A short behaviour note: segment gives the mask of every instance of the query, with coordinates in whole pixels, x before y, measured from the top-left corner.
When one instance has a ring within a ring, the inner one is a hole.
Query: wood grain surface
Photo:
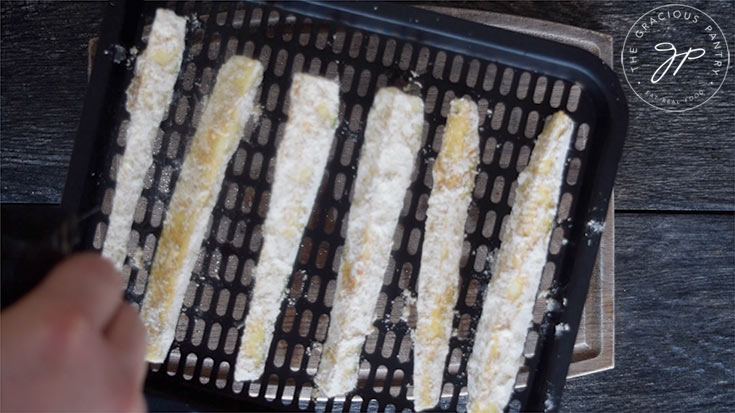
[[[543,19],[600,31],[614,36],[615,64],[630,105],[630,128],[617,180],[616,201],[616,369],[568,381],[562,408],[566,411],[735,411],[735,102],[735,74],[731,70],[720,92],[703,107],[675,115],[651,108],[637,98],[625,83],[619,67],[620,47],[630,26],[646,11],[668,2],[522,2],[452,2],[450,6],[474,8]],[[54,203],[60,200],[86,86],[87,41],[98,34],[104,3],[43,3],[1,2],[0,97],[0,201]],[[733,46],[735,36],[732,1],[698,1],[685,3],[703,10],[718,22]],[[182,406],[161,405],[152,397],[150,406],[176,409]]]
[[[6,202],[60,203],[87,84],[87,44],[89,39],[97,35],[105,4],[97,2],[58,2],[52,3],[0,2],[1,26],[0,69],[1,74],[0,172],[1,180],[0,201]]]
[[[735,329],[733,325],[733,293],[735,289],[735,278],[733,274],[733,246],[735,242],[735,222],[732,215],[688,214],[651,214],[617,213],[616,224],[616,366],[613,370],[569,380],[565,389],[562,406],[564,411],[589,412],[614,411],[670,412],[735,411],[735,379],[733,371],[735,356]]]

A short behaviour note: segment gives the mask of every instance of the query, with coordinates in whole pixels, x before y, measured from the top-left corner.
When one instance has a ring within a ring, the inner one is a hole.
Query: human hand
[[[107,260],[92,252],[72,256],[55,267],[38,287],[0,314],[2,340],[0,348],[0,411],[108,411],[125,412],[142,411],[146,409],[142,393],[142,385],[146,370],[144,359],[144,328],[134,307],[122,300],[122,284],[120,275]]]

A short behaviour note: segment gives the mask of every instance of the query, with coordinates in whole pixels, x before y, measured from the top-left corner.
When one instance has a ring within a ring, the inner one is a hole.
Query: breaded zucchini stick
[[[127,91],[126,108],[130,115],[128,127],[126,131],[126,147],[118,168],[116,179],[116,186],[102,255],[111,260],[118,269],[122,268],[127,252],[127,245],[136,206],[144,185],[144,178],[152,162],[152,145],[164,115],[171,101],[174,87],[181,65],[185,41],[186,19],[169,10],[158,8],[150,33],[146,49],[137,58],[134,77]]]
[[[408,95],[393,87],[380,89],[376,94],[368,119],[354,190],[354,197],[349,215],[346,241],[339,271],[327,339],[323,347],[319,369],[314,382],[329,397],[351,391],[357,383],[359,359],[363,343],[372,326],[374,311],[390,255],[394,233],[417,154],[420,147],[423,122],[423,103],[420,98]]]
[[[163,362],[172,341],[187,286],[204,237],[209,217],[216,202],[229,160],[238,146],[246,123],[253,111],[254,99],[263,74],[262,65],[257,61],[241,56],[233,56],[220,68],[215,85],[183,164],[166,216],[141,311],[147,333],[146,361]]]
[[[268,213],[263,228],[263,246],[254,276],[255,284],[235,369],[235,380],[255,380],[262,374],[272,339],[275,325],[300,244],[322,177],[333,139],[339,113],[339,86],[337,82],[306,74],[296,74],[293,78],[290,94],[289,116],[283,138],[278,148],[274,181],[272,188]]]
[[[452,331],[453,311],[458,296],[459,268],[466,221],[479,158],[478,112],[476,104],[468,99],[453,99],[450,104],[450,113],[447,121],[440,152],[433,167],[433,188],[429,199],[418,284],[417,325],[414,337],[414,406],[417,411],[433,408],[438,402],[441,394],[443,375],[450,336]]]
[[[573,128],[573,121],[564,112],[558,112],[552,116],[539,136],[528,166],[519,174],[514,204],[503,234],[500,248],[493,265],[492,278],[487,290],[471,356],[468,363],[468,375],[469,411],[473,413],[502,411],[509,401],[519,369],[523,362],[523,350],[542,273],[546,261],[549,242],[557,210],[566,159]]]

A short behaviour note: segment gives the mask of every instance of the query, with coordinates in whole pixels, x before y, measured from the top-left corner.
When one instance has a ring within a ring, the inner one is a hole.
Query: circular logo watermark
[[[652,9],[639,18],[633,25],[626,36],[621,54],[621,61],[624,74],[629,85],[639,98],[655,108],[673,112],[681,112],[701,106],[717,93],[726,77],[730,59],[728,46],[723,32],[714,20],[704,12],[693,7],[679,4],[669,4]]]

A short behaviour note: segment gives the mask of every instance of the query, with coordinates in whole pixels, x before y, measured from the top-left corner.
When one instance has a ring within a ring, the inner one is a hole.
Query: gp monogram
[[[621,54],[621,62],[626,81],[639,98],[655,108],[673,112],[681,112],[701,106],[717,93],[725,79],[729,64],[729,49],[723,33],[715,21],[702,11],[693,7],[679,4],[669,4],[652,9],[639,18],[630,29],[624,42]]]

